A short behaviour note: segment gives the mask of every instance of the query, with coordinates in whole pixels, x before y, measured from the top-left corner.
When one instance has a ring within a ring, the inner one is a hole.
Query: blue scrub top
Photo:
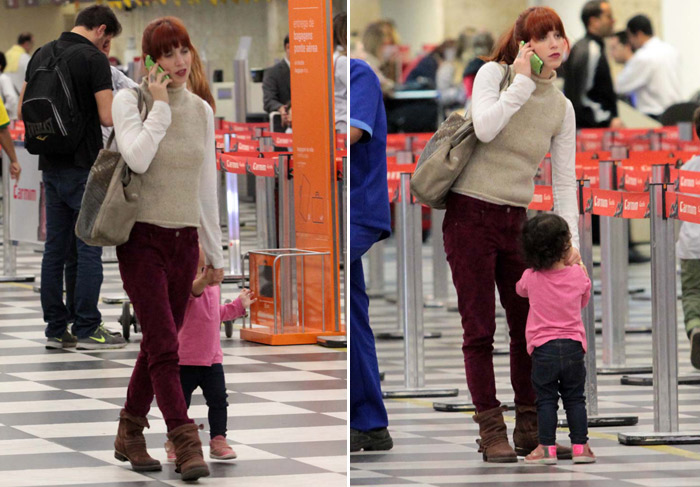
[[[361,129],[364,133],[361,140],[350,146],[350,200],[351,208],[350,219],[351,225],[359,225],[382,230],[382,239],[389,236],[391,230],[387,176],[386,149],[387,127],[385,110],[379,80],[367,63],[356,59],[350,59],[350,107],[349,114],[350,126]]]

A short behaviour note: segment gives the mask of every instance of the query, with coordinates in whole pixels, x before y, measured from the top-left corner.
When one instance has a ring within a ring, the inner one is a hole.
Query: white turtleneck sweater
[[[511,85],[501,93],[499,88],[504,72],[504,67],[494,62],[489,62],[480,69],[475,79],[471,106],[474,129],[479,141],[466,167],[451,189],[455,192],[493,203],[527,207],[532,199],[534,188],[533,178],[541,161],[547,152],[551,152],[554,211],[567,221],[574,246],[579,249],[578,224],[578,207],[576,199],[575,156],[575,115],[572,104],[552,83],[556,75],[547,80],[515,74],[511,67]]]
[[[212,108],[203,100],[186,90],[184,86],[168,89],[169,102],[154,101],[144,83],[141,87],[150,111],[146,120],[142,121],[138,111],[136,93],[132,90],[122,90],[114,98],[112,109],[116,141],[120,151],[126,162],[133,171],[143,175],[142,202],[137,221],[155,224],[166,228],[199,227],[200,242],[204,251],[207,263],[218,269],[224,267],[218,211],[214,119]]]

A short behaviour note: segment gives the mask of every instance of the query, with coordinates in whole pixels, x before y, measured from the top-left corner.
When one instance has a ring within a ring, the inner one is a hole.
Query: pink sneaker
[[[587,463],[596,463],[596,456],[592,451],[587,443],[585,444],[573,444],[572,447],[573,452],[572,455],[572,459],[574,464]]]
[[[527,464],[552,465],[557,464],[556,445],[546,446],[540,444],[528,455],[525,457],[524,462]]]
[[[169,440],[167,440],[164,446],[165,446],[166,453],[168,462],[173,463],[175,462],[177,457],[176,456],[174,444]]]
[[[235,452],[227,442],[225,436],[219,435],[210,440],[210,458],[222,460],[236,459],[237,455]]]

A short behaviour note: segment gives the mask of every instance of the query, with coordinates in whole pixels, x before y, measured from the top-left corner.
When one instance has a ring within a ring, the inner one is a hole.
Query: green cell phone
[[[533,54],[530,59],[531,67],[532,71],[536,74],[540,75],[544,64],[540,57],[535,53],[533,51]],[[524,46],[525,42],[521,40],[520,45],[521,47]]]
[[[149,70],[155,65],[155,63],[151,57],[150,55],[146,55],[144,63],[146,68]],[[157,73],[161,73],[165,71],[164,70],[161,66],[158,66]],[[170,75],[166,75],[163,79],[170,79]]]

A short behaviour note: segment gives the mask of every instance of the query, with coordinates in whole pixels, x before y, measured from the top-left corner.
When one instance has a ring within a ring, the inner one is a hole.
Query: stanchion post
[[[652,182],[650,186],[651,232],[652,323],[654,411],[654,432],[618,433],[618,442],[627,445],[694,444],[700,443],[700,430],[679,432],[678,381],[678,359],[677,342],[678,326],[676,312],[676,297],[675,244],[674,222],[666,215],[665,204],[667,185],[664,174],[666,165],[652,165]]]
[[[652,165],[652,184],[650,192],[651,214],[652,255],[651,268],[652,292],[652,324],[654,411],[654,427],[656,432],[678,432],[678,364],[677,341],[675,246],[674,221],[666,217],[665,208],[665,165]]]
[[[408,397],[442,397],[458,395],[458,389],[425,389],[424,350],[422,268],[421,205],[413,202],[410,193],[410,174],[403,172],[400,176],[400,200],[397,206],[398,210],[397,233],[398,250],[397,265],[399,276],[403,275],[398,290],[398,303],[400,320],[403,324],[404,350],[404,390],[386,390],[382,393],[385,398]]]
[[[226,200],[228,243],[229,273],[228,278],[239,279],[243,278],[240,230],[239,201],[238,186],[238,175],[225,171]],[[224,139],[224,148],[225,152],[230,152],[231,148],[231,134],[225,134]]]
[[[294,190],[290,167],[290,157],[282,154],[279,159],[277,179],[278,183],[279,242],[280,248],[290,249],[295,247],[294,222]],[[293,312],[295,297],[295,276],[296,266],[288,258],[280,261],[281,299],[281,319],[283,326],[291,325],[295,323]]]
[[[602,323],[603,347],[603,367],[598,369],[598,374],[641,373],[651,373],[651,367],[629,367],[625,365],[625,330],[629,314],[628,265],[627,221],[623,218],[600,216],[601,279]],[[616,161],[605,160],[599,162],[600,189],[616,190]]]
[[[432,298],[425,301],[425,307],[432,308],[440,308],[446,305],[448,297],[448,267],[443,242],[442,226],[445,214],[445,210],[431,209],[431,230],[432,264],[433,292]]]
[[[385,242],[380,240],[371,247],[367,254],[369,262],[369,267],[367,293],[370,298],[382,298],[386,295],[385,286],[384,258]]]
[[[277,235],[276,213],[274,204],[275,198],[275,178],[260,176],[255,176],[257,233],[259,248],[268,249],[278,248]],[[271,138],[267,137],[261,137],[259,141],[260,151],[265,152],[265,149],[271,149]]]
[[[587,372],[585,385],[587,412],[589,418],[598,414],[597,386],[596,344],[595,335],[595,309],[593,295],[593,290],[591,287],[591,297],[587,305],[582,311],[582,317],[586,333],[587,344],[586,367]],[[587,270],[589,277],[592,283],[593,269],[592,219],[590,213],[585,211],[585,201],[583,197],[583,190],[590,187],[590,180],[578,180],[579,221],[578,223],[580,252],[582,261]]]

